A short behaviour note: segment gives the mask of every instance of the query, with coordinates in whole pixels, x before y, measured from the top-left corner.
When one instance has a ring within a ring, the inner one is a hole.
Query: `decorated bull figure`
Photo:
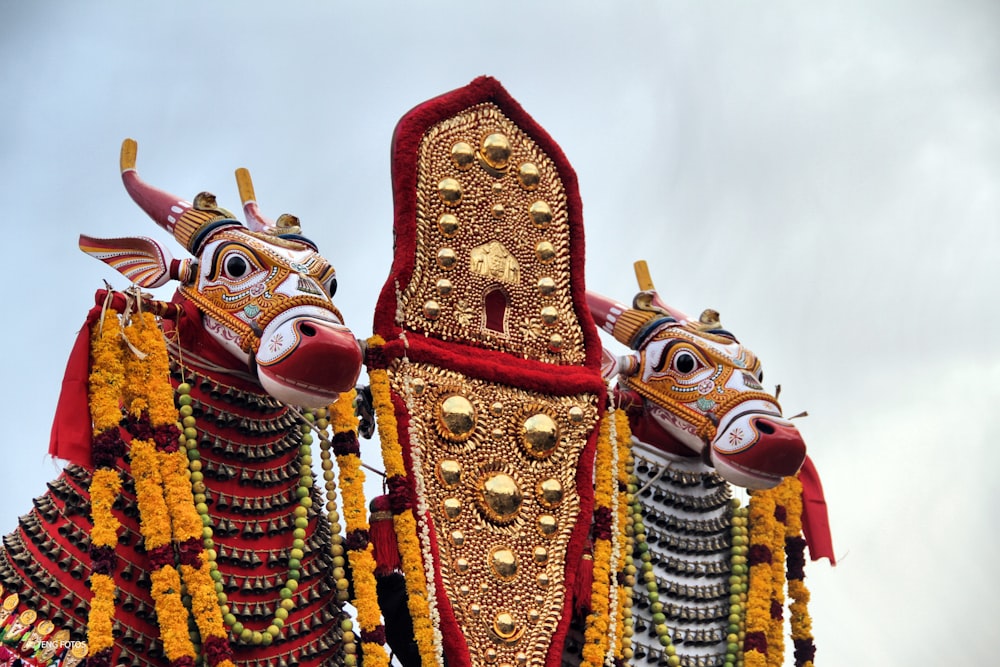
[[[649,289],[639,292],[631,308],[591,292],[587,301],[598,325],[634,351],[630,354],[616,358],[605,352],[605,376],[618,377],[617,400],[628,412],[633,436],[669,454],[699,456],[729,482],[750,489],[774,488],[783,478],[797,473],[805,458],[805,444],[795,425],[783,417],[776,397],[762,389],[763,373],[759,359],[721,325],[717,311],[705,310],[697,321],[664,304],[650,284],[644,262],[636,267]]]
[[[88,655],[88,665],[149,665],[274,666],[343,664],[357,647],[341,607],[346,598],[345,550],[333,495],[325,502],[313,484],[310,430],[327,424],[324,408],[352,389],[361,369],[361,348],[331,300],[336,288],[335,271],[289,215],[272,222],[259,212],[247,171],[236,172],[248,225],[241,224],[206,192],[187,202],[143,182],[135,171],[136,142],[123,142],[120,172],[131,198],[193,256],[178,260],[152,238],[97,239],[81,235],[80,248],[117,269],[139,287],[152,288],[177,280],[181,285],[171,303],[158,302],[134,288],[126,293],[100,292],[68,365],[49,451],[69,464],[6,538],[0,556],[0,580],[7,591],[21,596],[14,602],[72,636],[30,659],[77,661]],[[330,451],[324,448],[324,467],[329,472]]]
[[[776,396],[764,391],[761,361],[720,324],[718,312],[706,309],[696,321],[662,301],[654,288],[644,261],[635,263],[640,289],[631,308],[591,292],[586,296],[596,324],[632,351],[619,357],[604,350],[604,376],[617,381],[612,400],[626,418],[621,427],[631,435],[632,469],[626,499],[629,508],[628,535],[637,548],[623,577],[632,589],[631,643],[625,657],[670,665],[722,666],[743,660],[781,661],[783,625],[773,610],[782,606],[785,573],[776,574],[772,567],[786,558],[797,664],[807,664],[813,654],[802,574],[804,540],[800,536],[803,524],[810,535],[813,558],[832,557],[821,490],[798,429],[783,415]],[[747,508],[733,499],[730,484],[756,492]],[[803,512],[803,496],[822,509]]]

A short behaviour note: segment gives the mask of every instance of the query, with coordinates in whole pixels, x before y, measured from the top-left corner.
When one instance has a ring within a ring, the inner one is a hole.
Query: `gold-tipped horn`
[[[135,169],[137,157],[137,142],[131,138],[127,138],[123,140],[120,153],[120,169],[122,172]]]
[[[640,291],[648,291],[655,292],[655,287],[652,281],[646,260],[639,260],[634,263],[634,270]]]

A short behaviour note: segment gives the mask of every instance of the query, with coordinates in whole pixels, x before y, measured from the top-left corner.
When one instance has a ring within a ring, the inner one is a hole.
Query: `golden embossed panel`
[[[565,551],[581,505],[575,479],[580,455],[598,418],[597,397],[591,394],[555,397],[480,380],[430,365],[399,360],[389,369],[394,391],[407,398],[411,441],[421,443],[415,464],[422,468],[424,502],[432,515],[433,531],[438,535],[442,584],[469,645],[473,665],[542,665],[562,611],[566,593],[562,583],[565,566]]]
[[[580,364],[584,361],[583,333],[571,304],[569,231],[565,189],[553,163],[527,134],[517,127],[494,105],[484,102],[432,127],[421,142],[417,176],[416,257],[414,274],[399,298],[405,327],[435,338],[468,341],[493,349],[553,364]],[[503,326],[486,326],[487,296],[492,292],[505,314]]]

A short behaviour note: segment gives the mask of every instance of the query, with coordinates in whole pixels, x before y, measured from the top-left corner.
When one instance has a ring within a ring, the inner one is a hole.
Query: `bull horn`
[[[655,311],[630,308],[601,295],[586,291],[587,302],[595,321],[603,329],[613,335],[615,339],[633,349],[639,349],[648,335],[662,324],[676,322],[669,316]]]
[[[275,223],[260,212],[257,202],[250,173],[246,168],[241,167],[236,170],[235,174],[239,192],[248,227],[251,231],[263,233],[271,232],[275,227]]]
[[[634,269],[640,292],[634,299],[634,307],[644,310],[649,310],[670,316],[680,322],[686,322],[692,320],[685,313],[666,304],[659,296],[653,283],[646,260],[639,260],[634,263]]]
[[[136,169],[137,143],[132,138],[126,138],[122,144],[120,156],[120,166],[123,183],[130,196],[157,224],[168,232],[192,254],[197,255],[201,245],[208,238],[209,233],[225,226],[241,225],[222,209],[199,210],[190,203],[164,191],[149,185],[139,178]]]

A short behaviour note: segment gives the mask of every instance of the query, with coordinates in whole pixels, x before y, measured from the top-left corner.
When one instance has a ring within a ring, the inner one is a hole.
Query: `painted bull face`
[[[607,366],[618,372],[620,385],[643,399],[645,413],[669,434],[709,462],[730,482],[748,488],[769,488],[778,484],[783,477],[797,472],[805,457],[805,445],[796,427],[783,417],[777,398],[763,390],[761,364],[755,356],[719,325],[716,312],[708,310],[697,322],[662,306],[651,306],[651,298],[637,298],[636,307],[630,308],[588,293],[588,301],[599,325],[636,351]]]
[[[206,330],[225,348],[248,364],[266,391],[282,402],[309,407],[328,405],[341,393],[350,390],[359,376],[362,358],[360,347],[331,300],[336,288],[335,272],[310,241],[299,235],[297,220],[283,215],[276,224],[259,214],[248,172],[240,169],[236,174],[249,227],[235,220],[232,214],[216,205],[214,197],[204,192],[192,204],[141,182],[135,171],[135,142],[126,139],[122,149],[122,178],[132,198],[162,227],[168,231],[198,259],[174,260],[163,246],[149,238],[99,239],[81,236],[80,248],[112,266],[141,287],[158,287],[172,280],[180,280],[180,293],[199,307]]]

